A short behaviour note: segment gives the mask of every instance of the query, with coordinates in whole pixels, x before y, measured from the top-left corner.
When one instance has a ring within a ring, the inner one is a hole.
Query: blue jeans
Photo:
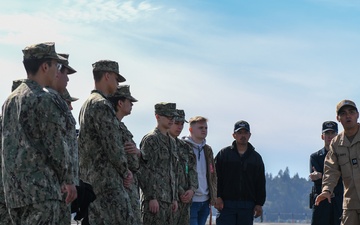
[[[208,199],[207,201],[203,202],[192,202],[192,204],[190,208],[190,225],[205,225],[207,219],[209,215],[210,209],[210,204]]]
[[[216,224],[219,225],[253,225],[255,203],[250,201],[235,201],[225,200],[224,203],[224,208],[220,211],[218,211],[217,215]]]

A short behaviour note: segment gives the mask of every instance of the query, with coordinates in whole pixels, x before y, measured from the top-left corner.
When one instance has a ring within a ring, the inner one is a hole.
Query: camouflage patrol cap
[[[129,99],[132,102],[136,102],[139,100],[135,99],[132,95],[131,97],[130,86],[128,85],[119,85],[117,88],[116,92],[110,97],[114,97],[123,98]]]
[[[178,116],[178,113],[176,111],[176,103],[172,103],[160,102],[155,105],[155,114],[157,114],[163,116],[174,117]]]
[[[68,69],[68,74],[72,74],[77,72],[76,70],[72,68],[69,64],[68,57],[69,59],[69,54],[64,54],[60,53],[58,54],[67,60],[63,62],[62,61],[62,66],[63,66]]]
[[[73,102],[78,100],[80,98],[71,97],[67,89],[65,89],[65,90],[61,95],[62,98],[66,101]]]
[[[185,114],[184,110],[178,109],[176,109],[176,113],[177,111],[178,116],[175,117],[175,121],[184,122],[188,123],[188,122],[185,118]]]
[[[12,92],[19,86],[27,80],[25,79],[17,79],[19,80],[14,80],[12,86],[11,90]]]
[[[45,43],[41,43],[32,45],[26,47],[22,50],[23,54],[23,58],[24,60],[33,59],[53,59],[57,60],[62,63],[67,60],[66,59],[56,53],[55,48],[55,43],[53,42],[43,42]]]
[[[93,70],[94,71],[104,71],[113,72],[117,74],[117,81],[119,82],[123,82],[127,80],[121,75],[120,76],[119,70],[119,66],[117,62],[109,60],[100,60],[92,64]]]

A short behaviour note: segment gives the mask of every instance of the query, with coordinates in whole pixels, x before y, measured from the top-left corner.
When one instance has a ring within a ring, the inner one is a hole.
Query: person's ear
[[[340,116],[338,115],[337,114],[336,118],[339,123],[340,121]]]
[[[110,73],[109,72],[105,72],[104,76],[105,80],[109,80],[110,76]]]
[[[43,71],[47,71],[49,67],[48,63],[47,62],[43,62],[40,66],[40,69]]]
[[[123,102],[120,100],[119,99],[117,103],[119,107],[122,107],[123,106]]]

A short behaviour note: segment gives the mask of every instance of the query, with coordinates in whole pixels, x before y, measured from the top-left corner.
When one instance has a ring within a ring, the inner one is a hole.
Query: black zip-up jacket
[[[217,197],[220,197],[225,200],[253,201],[257,205],[264,205],[266,197],[266,185],[264,164],[259,153],[257,153],[252,145],[248,142],[248,148],[242,156],[238,153],[235,140],[231,146],[222,149],[217,155],[215,159],[218,183],[217,184]]]
[[[325,147],[310,155],[310,173],[314,172],[313,167],[314,167],[316,171],[321,173],[324,174],[323,170],[324,168],[324,163],[325,157],[327,153]],[[340,177],[336,186],[334,189],[333,193],[337,196],[342,196],[344,191],[342,180],[342,178]],[[320,194],[322,191],[322,179],[319,179],[314,181],[314,185],[316,190],[316,194]]]

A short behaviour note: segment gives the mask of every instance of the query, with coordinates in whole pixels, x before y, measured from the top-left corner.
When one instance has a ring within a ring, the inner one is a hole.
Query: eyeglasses
[[[57,64],[57,70],[60,71],[62,67],[62,64],[58,63]]]

